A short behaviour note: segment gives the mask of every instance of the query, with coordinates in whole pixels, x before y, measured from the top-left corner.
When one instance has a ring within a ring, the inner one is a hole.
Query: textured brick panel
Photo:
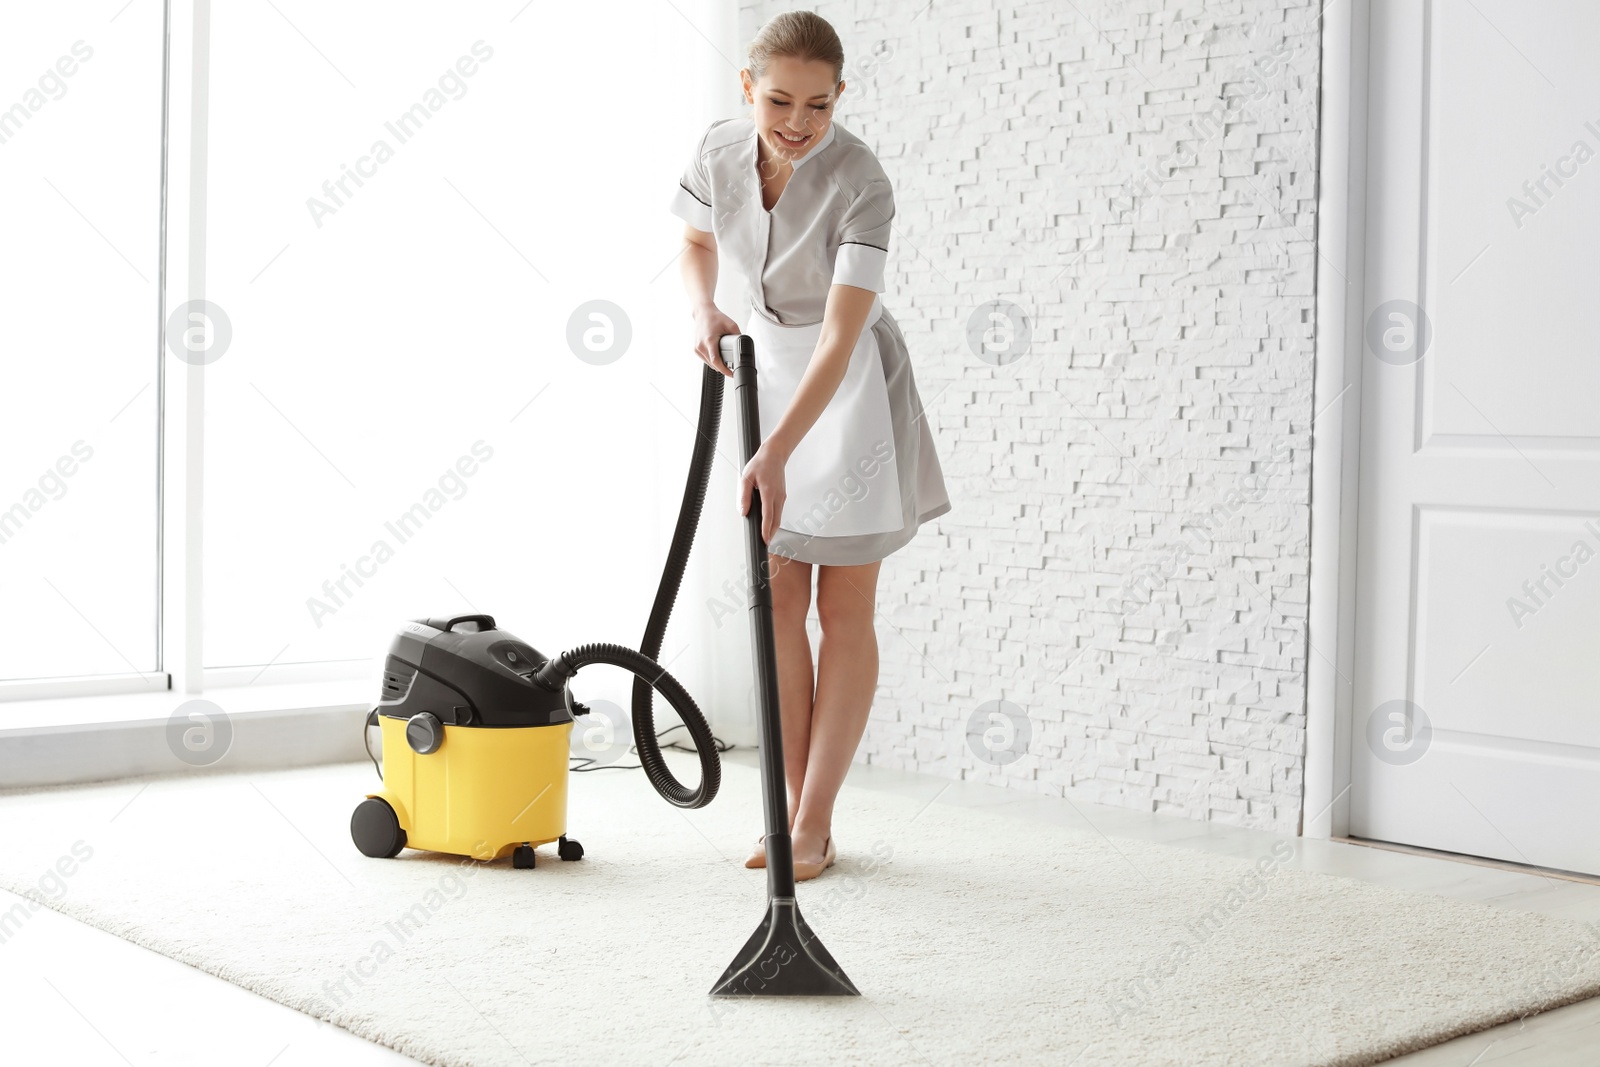
[[[1318,98],[1318,4],[1281,0],[1005,3],[879,2],[817,4],[845,40],[847,89],[838,118],[876,149],[897,191],[887,305],[904,329],[954,505],[885,564],[879,589],[880,682],[859,761],[1227,823],[1284,830],[1298,827],[1302,791]],[[966,731],[980,705],[1001,699],[1022,710],[1030,733],[1024,753],[1009,763],[980,759]],[[976,356],[968,324],[996,300],[1017,306],[1032,329],[1022,357],[997,365]],[[790,4],[744,3],[741,41]]]

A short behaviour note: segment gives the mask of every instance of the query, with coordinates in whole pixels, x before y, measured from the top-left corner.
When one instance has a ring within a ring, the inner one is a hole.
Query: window
[[[38,692],[17,679],[58,679],[60,693],[109,686],[200,686],[371,675],[401,620],[454,611],[488,611],[538,647],[635,638],[642,631],[682,489],[699,386],[676,263],[682,226],[664,204],[710,112],[712,79],[732,98],[737,72],[709,42],[732,16],[708,2],[679,6],[638,3],[571,9],[512,4],[492,13],[433,5],[214,5],[198,42],[189,8],[139,4],[105,14],[32,6],[0,14],[2,69],[38,73],[14,85],[0,121],[0,188],[30,210],[10,213],[3,272],[12,313],[5,318],[0,509],[0,699]],[[169,158],[162,187],[163,102]],[[173,51],[162,80],[168,17]]]
[[[6,312],[0,321],[4,385],[0,397],[0,683],[72,676],[164,687],[158,638],[158,495],[161,182],[163,20],[160,4],[89,13],[74,5],[26,4],[0,9],[0,153],[0,187],[7,209],[0,277]]]

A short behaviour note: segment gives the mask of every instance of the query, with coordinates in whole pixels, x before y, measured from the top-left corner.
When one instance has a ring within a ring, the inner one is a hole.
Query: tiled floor
[[[416,1062],[235,986],[44,909],[0,947],[0,1002],[5,1005],[5,1025],[0,1028],[0,1063],[70,1062],[76,1065],[212,1065],[220,1063],[282,1067],[329,1064],[369,1067]],[[1600,921],[1600,887],[1336,842],[1295,839],[1295,867],[1359,878],[1383,885],[1589,921]],[[851,784],[894,792],[936,804],[985,807],[1018,820],[1060,821],[1116,839],[1131,838],[1232,855],[1255,855],[1273,835],[1058,799],[1028,797],[996,787],[860,766],[852,770]],[[1402,1067],[1590,1066],[1600,1059],[1600,997],[1390,1061]],[[724,758],[754,766],[755,752],[738,749]],[[0,891],[0,910],[19,899]]]

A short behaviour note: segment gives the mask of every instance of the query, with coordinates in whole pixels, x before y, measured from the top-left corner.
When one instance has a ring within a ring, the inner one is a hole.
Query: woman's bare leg
[[[804,785],[792,827],[795,861],[815,863],[823,861],[834,804],[864,732],[878,680],[879,662],[875,628],[875,594],[881,561],[857,566],[821,566],[817,582],[817,608],[822,630],[810,727],[809,753],[804,765]]]
[[[774,632],[786,783],[788,792],[788,822],[792,831],[800,804],[801,791],[806,775],[813,713],[814,667],[806,623],[811,601],[812,564],[769,553],[770,581],[773,604]]]

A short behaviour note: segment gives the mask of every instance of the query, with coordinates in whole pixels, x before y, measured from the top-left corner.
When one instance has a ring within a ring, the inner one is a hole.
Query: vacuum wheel
[[[405,847],[407,838],[404,830],[399,824],[397,816],[389,804],[380,798],[368,798],[359,804],[352,815],[351,824],[351,835],[357,847],[364,855],[374,858],[393,858]]]
[[[570,840],[563,834],[558,840],[558,853],[561,860],[566,861],[575,861],[581,859],[585,853],[582,846],[577,840]]]
[[[536,865],[536,855],[535,850],[532,846],[524,844],[516,848],[513,853],[513,867],[517,869],[533,869]]]

